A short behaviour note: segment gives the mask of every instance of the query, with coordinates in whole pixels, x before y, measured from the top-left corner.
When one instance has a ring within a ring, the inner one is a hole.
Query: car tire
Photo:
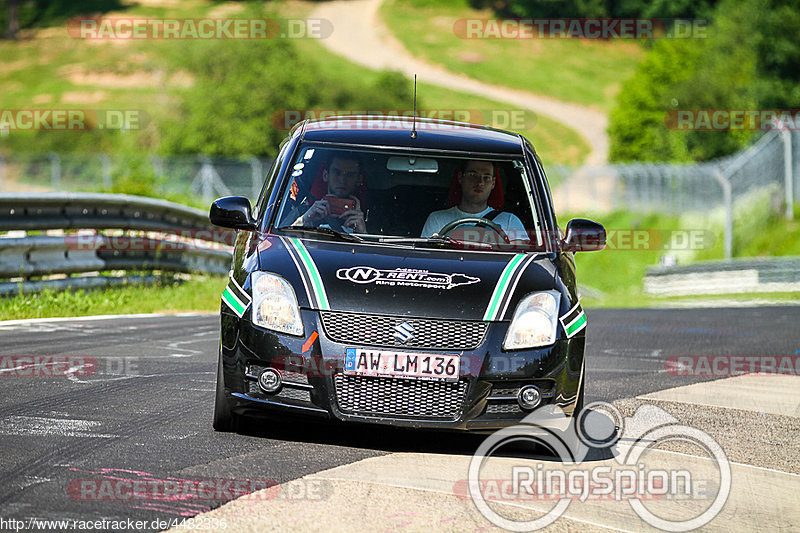
[[[216,392],[213,419],[213,427],[215,431],[226,432],[231,432],[236,430],[238,426],[238,415],[232,412],[225,392],[224,379],[221,354],[220,354],[217,371],[216,382]]]

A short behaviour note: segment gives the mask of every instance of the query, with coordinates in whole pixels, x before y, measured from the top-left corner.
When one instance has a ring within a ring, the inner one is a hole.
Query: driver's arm
[[[426,238],[433,236],[436,233],[444,226],[436,212],[432,212],[427,218],[421,233],[421,237]]]

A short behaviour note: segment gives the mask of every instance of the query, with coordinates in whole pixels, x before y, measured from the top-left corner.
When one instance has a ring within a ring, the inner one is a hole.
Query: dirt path
[[[338,0],[321,4],[310,17],[328,19],[333,23],[334,31],[332,36],[320,41],[332,51],[352,61],[374,69],[396,69],[409,76],[417,74],[418,79],[445,87],[510,103],[521,108],[528,109],[562,123],[578,132],[592,148],[586,163],[594,166],[605,162],[608,154],[607,117],[602,112],[579,105],[563,102],[551,98],[478,81],[450,71],[412,56],[381,22],[378,12],[382,0]]]
[[[319,5],[309,17],[331,20],[334,28],[332,35],[320,42],[333,52],[351,61],[373,69],[389,69],[398,70],[411,78],[415,74],[424,82],[509,103],[522,109],[526,109],[560,122],[578,132],[591,147],[584,165],[594,167],[601,166],[607,162],[609,142],[606,130],[608,122],[605,113],[576,104],[559,101],[552,98],[482,82],[447,70],[411,55],[382,22],[379,15],[381,0],[333,0]],[[568,208],[572,211],[605,210],[611,205],[610,199],[599,198],[591,193],[607,190],[611,187],[588,183],[588,172],[577,172],[564,185],[554,192],[554,199],[559,210]]]

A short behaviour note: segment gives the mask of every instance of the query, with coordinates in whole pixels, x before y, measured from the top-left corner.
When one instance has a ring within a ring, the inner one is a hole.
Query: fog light
[[[272,369],[266,369],[261,372],[258,379],[258,383],[263,392],[268,393],[275,393],[281,386],[281,378],[278,372]]]
[[[527,385],[520,390],[518,394],[518,402],[521,407],[528,410],[536,408],[541,403],[541,394],[538,388],[532,385]]]

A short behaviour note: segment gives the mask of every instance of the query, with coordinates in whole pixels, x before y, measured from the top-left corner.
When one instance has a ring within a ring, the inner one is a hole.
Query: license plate
[[[434,380],[457,381],[459,376],[460,362],[460,355],[438,354],[438,355],[346,348],[344,374],[349,375],[427,379]]]

